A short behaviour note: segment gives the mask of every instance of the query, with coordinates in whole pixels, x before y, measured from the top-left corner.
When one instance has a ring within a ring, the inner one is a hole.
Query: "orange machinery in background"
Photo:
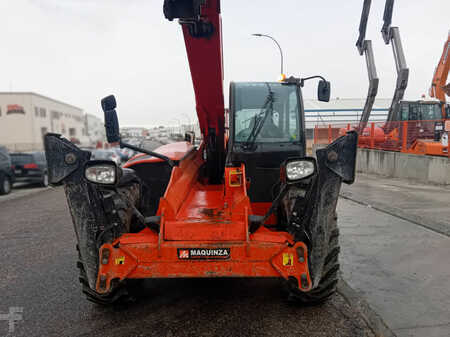
[[[379,80],[377,75],[371,41],[365,40],[365,36],[371,1],[365,0],[359,30],[360,34],[356,44],[361,55],[365,55],[368,70],[369,84],[368,94],[359,125],[350,128],[359,132],[359,147],[374,148],[420,154],[448,156],[448,135],[445,131],[445,122],[449,116],[449,107],[446,103],[445,92],[449,92],[449,85],[445,86],[450,62],[448,57],[449,47],[449,39],[445,44],[443,52],[434,75],[430,96],[435,97],[440,101],[429,100],[407,101],[402,99],[407,86],[409,74],[402,46],[398,27],[391,27],[394,0],[390,0],[386,2],[383,19],[384,23],[381,31],[386,44],[392,43],[393,48],[397,74],[396,86],[386,122],[382,123],[372,123],[367,126],[378,88]],[[334,127],[329,126],[326,134],[331,135],[334,129],[339,130],[338,134],[343,135],[348,131],[348,127]]]
[[[442,119],[449,119],[448,112],[447,115],[445,109],[446,99],[446,95],[450,97],[450,83],[446,84],[448,76],[450,65],[450,59],[449,55],[450,47],[450,30],[448,35],[447,40],[444,45],[443,51],[438,64],[435,70],[431,86],[429,92],[430,97],[437,98],[443,105],[442,114],[443,112]]]

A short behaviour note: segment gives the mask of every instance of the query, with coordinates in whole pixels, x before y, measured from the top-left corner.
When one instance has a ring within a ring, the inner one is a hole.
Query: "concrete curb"
[[[369,305],[363,298],[363,297],[350,287],[346,281],[341,277],[338,284],[337,288],[337,292],[341,295],[348,304],[358,312],[369,327],[375,335],[377,337],[397,337],[395,333],[390,329],[382,319]]]
[[[370,207],[376,210],[396,217],[410,222],[443,235],[450,237],[450,229],[448,225],[441,223],[422,217],[415,215],[409,214],[400,209],[384,204],[368,200],[358,199],[354,198],[351,193],[347,192],[341,192],[340,195],[341,198],[346,199],[364,206]]]

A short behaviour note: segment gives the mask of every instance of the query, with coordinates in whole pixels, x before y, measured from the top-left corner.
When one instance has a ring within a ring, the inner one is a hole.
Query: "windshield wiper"
[[[255,121],[252,129],[246,141],[242,145],[244,150],[251,151],[255,150],[254,146],[257,137],[261,131],[263,126],[266,121],[268,116],[272,115],[273,109],[273,104],[275,100],[274,93],[271,89],[270,85],[266,82],[268,89],[268,94],[266,98],[265,102],[261,108],[260,112],[254,116]]]

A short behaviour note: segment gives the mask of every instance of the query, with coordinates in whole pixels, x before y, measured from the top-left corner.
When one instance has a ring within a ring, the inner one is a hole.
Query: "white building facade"
[[[43,136],[48,132],[52,132],[61,134],[72,141],[77,144],[82,144],[86,142],[85,116],[82,109],[72,105],[55,100],[45,96],[30,92],[0,92],[0,144],[5,146],[11,151],[32,151],[43,150]]]
[[[104,125],[104,121],[98,117],[92,114],[85,114],[85,124],[86,136],[88,137],[90,146],[96,146],[99,142],[103,143],[106,142],[106,133]]]

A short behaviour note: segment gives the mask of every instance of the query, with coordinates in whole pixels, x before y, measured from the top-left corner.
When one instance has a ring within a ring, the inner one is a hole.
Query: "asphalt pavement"
[[[140,295],[135,303],[107,308],[90,303],[82,295],[78,281],[74,233],[62,188],[51,188],[10,200],[0,199],[0,254],[3,258],[0,276],[0,336],[309,336],[375,336],[361,317],[340,294],[336,294],[324,306],[304,307],[287,303],[280,281],[271,279],[198,279],[146,280],[135,289]],[[10,333],[7,319],[11,310],[18,320],[13,323],[14,331]]]
[[[26,196],[36,193],[38,193],[50,188],[51,187],[43,187],[39,184],[34,184],[24,183],[20,182],[22,183],[14,183],[13,188],[9,194],[5,195],[0,195],[0,201],[12,200]]]
[[[450,239],[448,235],[450,228],[450,214],[449,210],[450,190],[448,186],[431,186],[408,181],[370,176],[359,174],[355,184],[351,186],[344,186],[342,194],[346,197],[339,200],[338,209],[342,251],[341,262],[343,277],[353,289],[361,295],[398,337],[450,337]]]
[[[370,175],[358,173],[355,184],[351,185],[344,185],[340,195],[348,199],[395,216],[445,235],[450,236],[450,185],[439,185],[425,184],[407,180]]]

